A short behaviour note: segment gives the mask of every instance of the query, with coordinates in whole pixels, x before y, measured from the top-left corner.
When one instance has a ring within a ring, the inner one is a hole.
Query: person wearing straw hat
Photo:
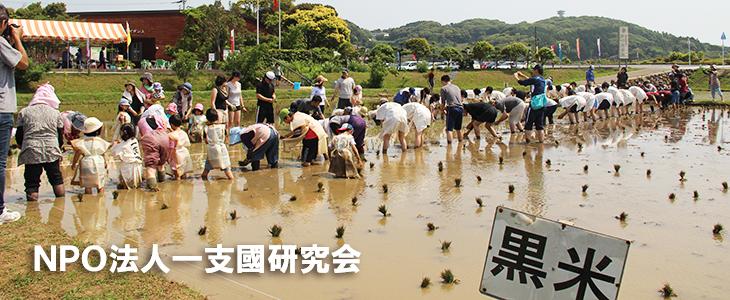
[[[118,113],[115,119],[115,124],[113,130],[113,135],[112,140],[113,142],[120,141],[121,137],[120,136],[120,129],[123,124],[132,123],[132,118],[128,112],[130,108],[130,103],[126,98],[122,98],[118,105]]]
[[[130,81],[125,84],[125,89],[122,95],[122,98],[127,100],[130,104],[129,108],[127,110],[132,119],[132,124],[137,124],[139,120],[141,115],[145,110],[144,103],[146,99],[146,95],[141,91],[137,87],[133,82]]]
[[[173,95],[172,102],[176,104],[178,111],[177,115],[185,122],[188,120],[192,113],[193,105],[193,95],[192,91],[193,87],[191,83],[187,82],[178,87],[177,92]]]
[[[311,92],[310,97],[312,100],[315,96],[319,96],[321,99],[325,100],[327,99],[326,95],[326,91],[325,84],[329,80],[322,75],[318,75],[315,79],[314,81],[314,85]],[[325,111],[326,103],[326,101],[322,101],[320,105],[320,109],[323,113]]]
[[[17,132],[15,138],[17,143],[21,150],[18,160],[18,165],[25,165],[24,173],[26,198],[29,201],[37,201],[41,175],[45,171],[49,182],[53,188],[56,198],[65,196],[62,173],[60,167],[62,156],[61,146],[63,142],[63,134],[64,122],[58,109],[60,102],[54,91],[53,87],[49,84],[44,84],[38,88],[28,106],[20,110],[17,119]]]
[[[327,134],[321,123],[309,115],[299,112],[291,112],[287,109],[280,110],[280,118],[282,122],[289,125],[291,132],[281,138],[285,141],[290,142],[302,140],[302,146],[301,160],[304,167],[310,166],[319,154],[327,155]],[[295,137],[291,136],[298,135]]]
[[[91,117],[84,120],[84,137],[73,141],[72,144],[75,152],[71,167],[75,172],[74,178],[71,184],[76,184],[84,188],[84,194],[92,194],[94,188],[96,188],[98,193],[103,193],[106,180],[106,161],[104,155],[111,145],[100,137],[103,129],[103,123],[95,117]]]

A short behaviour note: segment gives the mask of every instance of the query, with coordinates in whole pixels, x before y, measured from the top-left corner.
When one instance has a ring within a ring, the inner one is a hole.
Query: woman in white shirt
[[[311,94],[310,95],[310,100],[315,96],[319,96],[325,101],[321,101],[320,108],[323,113],[325,110],[326,96],[326,89],[324,85],[328,80],[328,79],[321,75],[320,75],[315,79]]]
[[[240,81],[241,77],[241,73],[237,71],[234,71],[226,84],[228,92],[228,99],[226,100],[228,107],[228,115],[227,128],[240,127],[241,112],[248,112],[244,105],[243,107],[242,91],[242,87]]]

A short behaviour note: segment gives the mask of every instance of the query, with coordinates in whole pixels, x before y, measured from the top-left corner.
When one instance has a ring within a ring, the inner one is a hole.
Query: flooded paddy
[[[727,235],[712,235],[712,226],[719,222],[730,226],[730,196],[721,183],[730,180],[730,118],[723,111],[692,108],[682,112],[649,115],[640,120],[634,117],[576,126],[560,125],[550,129],[550,141],[543,146],[516,143],[496,144],[483,140],[448,146],[438,127],[430,129],[428,147],[403,154],[393,148],[389,156],[378,156],[373,148],[366,155],[373,168],[366,165],[363,181],[335,179],[326,174],[326,165],[301,169],[292,154],[282,153],[281,169],[256,172],[236,171],[236,180],[204,182],[197,179],[161,184],[161,192],[120,191],[116,200],[112,181],[103,195],[78,197],[79,189],[69,187],[66,198],[54,200],[47,182],[41,187],[41,202],[27,204],[23,199],[23,169],[14,167],[17,157],[9,158],[6,198],[11,208],[40,216],[42,221],[86,242],[105,245],[126,243],[143,248],[159,243],[172,280],[179,280],[213,298],[293,299],[485,299],[478,291],[495,208],[501,205],[556,220],[566,220],[584,228],[633,241],[619,296],[626,299],[656,299],[658,289],[668,281],[681,299],[727,299],[730,292],[727,275],[730,268]],[[230,247],[248,244],[285,244],[330,246],[333,251],[345,242],[362,253],[359,273],[346,275],[282,274],[204,274],[205,263],[170,263],[170,255],[201,255],[205,247],[220,244]],[[442,285],[438,274],[448,267],[460,281],[457,285]],[[199,175],[205,155],[202,144],[191,147]],[[281,237],[273,240],[267,230],[276,223],[284,227]],[[230,148],[233,162],[243,157],[241,147]],[[424,275],[431,278],[432,286],[424,290],[418,287]],[[341,225],[347,228],[342,240],[335,239],[335,229]],[[377,210],[383,204],[392,215],[384,219]],[[442,253],[440,241],[452,241],[450,250]],[[71,175],[68,156],[64,175],[68,184]],[[623,212],[629,214],[625,223],[614,218]],[[231,221],[228,213],[236,209],[239,219]],[[432,223],[440,228],[430,233],[425,224]],[[200,226],[207,226],[207,235],[198,236]],[[686,171],[686,181],[680,182],[679,171]],[[324,192],[317,192],[317,183],[324,183]],[[357,207],[350,204],[353,197],[360,199]],[[485,207],[478,207],[475,198],[481,198]],[[514,185],[516,191],[509,195],[507,186]],[[372,132],[369,144],[378,144]],[[581,193],[581,186],[588,184],[587,193]],[[456,187],[455,179],[461,179],[461,187]],[[443,172],[436,166],[443,161]],[[214,178],[224,176],[213,171]],[[387,183],[388,194],[381,189]]]

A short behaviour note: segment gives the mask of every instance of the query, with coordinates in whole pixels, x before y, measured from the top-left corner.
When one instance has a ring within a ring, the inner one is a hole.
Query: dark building
[[[158,10],[156,11],[130,11],[108,12],[82,12],[68,13],[73,16],[77,16],[80,21],[111,23],[118,23],[125,26],[128,21],[132,36],[132,41],[129,51],[130,60],[137,63],[145,59],[152,61],[156,59],[163,59],[170,60],[171,58],[165,54],[166,45],[174,47],[183,34],[183,30],[185,26],[185,16],[178,10]],[[126,44],[122,44],[113,46],[121,53],[126,53]]]

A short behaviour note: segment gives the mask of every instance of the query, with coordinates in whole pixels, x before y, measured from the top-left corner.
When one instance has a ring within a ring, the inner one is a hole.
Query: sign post
[[[722,65],[725,65],[725,44],[726,36],[724,32],[723,32],[721,36],[722,48]]]
[[[629,28],[626,26],[622,26],[619,30],[619,59],[626,60],[626,64],[628,64],[629,56]]]
[[[578,228],[573,226],[541,218],[504,207],[497,207],[480,287],[480,293],[499,299],[617,299],[630,245],[629,241]]]

